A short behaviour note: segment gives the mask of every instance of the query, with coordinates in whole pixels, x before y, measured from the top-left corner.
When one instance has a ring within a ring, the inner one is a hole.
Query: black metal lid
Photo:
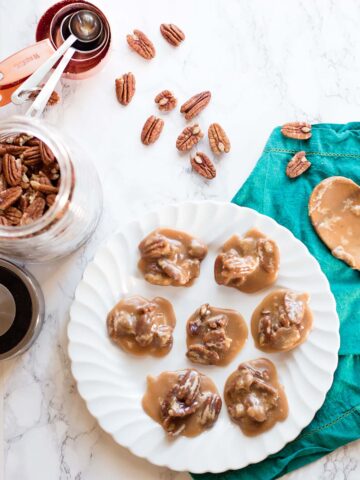
[[[24,352],[32,343],[36,338],[40,331],[44,317],[44,300],[41,288],[37,281],[30,273],[11,262],[0,258],[0,360],[9,358]]]

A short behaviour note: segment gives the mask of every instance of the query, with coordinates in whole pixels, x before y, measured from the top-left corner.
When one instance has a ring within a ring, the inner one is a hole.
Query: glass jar
[[[87,153],[71,139],[64,139],[57,129],[42,120],[24,116],[13,116],[0,122],[0,142],[21,132],[36,137],[47,145],[51,149],[59,164],[61,179],[57,196],[53,205],[45,212],[43,216],[29,224],[18,226],[8,226],[0,225],[0,254],[9,258],[38,262],[52,260],[71,253],[87,241],[97,226],[102,210],[102,191],[98,175]]]

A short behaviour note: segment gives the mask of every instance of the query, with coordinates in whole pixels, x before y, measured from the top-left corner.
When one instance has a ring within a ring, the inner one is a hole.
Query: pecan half
[[[226,335],[224,328],[220,328],[211,330],[204,334],[203,338],[203,342],[206,348],[220,352],[225,352],[229,350],[232,342],[232,339]]]
[[[215,350],[211,350],[200,344],[194,344],[190,346],[187,351],[186,355],[192,362],[201,364],[210,365],[215,363],[220,359],[219,355]]]
[[[209,142],[211,149],[214,153],[218,155],[222,153],[229,153],[231,146],[229,139],[224,130],[218,123],[214,123],[209,126],[208,133]]]
[[[134,96],[136,83],[134,75],[130,72],[125,74],[115,80],[115,86],[117,99],[119,103],[125,106],[129,104]]]
[[[180,285],[185,285],[189,282],[191,274],[190,270],[186,268],[183,268],[176,263],[169,260],[165,258],[162,258],[157,261],[159,266],[166,275]]]
[[[0,210],[5,210],[15,203],[20,197],[22,193],[22,191],[21,187],[17,186],[16,187],[12,187],[0,192]]]
[[[133,31],[133,35],[127,35],[126,39],[129,46],[133,50],[137,53],[142,57],[148,60],[154,58],[156,53],[155,48],[153,44],[150,40],[142,31],[136,29]]]
[[[246,276],[252,274],[256,269],[258,265],[259,261],[258,257],[248,256],[241,257],[235,250],[232,249],[218,256],[222,258],[222,271],[224,278],[228,283],[235,279],[241,279]]]
[[[20,155],[20,157],[23,161],[24,165],[30,166],[34,166],[39,164],[42,160],[40,150],[40,146],[34,146],[32,147],[27,147],[25,151]]]
[[[0,216],[0,226],[8,226],[10,225],[8,221],[4,216]]]
[[[163,257],[170,255],[172,250],[170,243],[166,237],[158,233],[155,233],[146,237],[141,242],[138,247],[143,258],[151,259],[155,259]]]
[[[56,198],[56,194],[50,194],[46,196],[46,205],[47,203],[48,207],[51,207],[55,202]]]
[[[50,184],[39,182],[41,181],[34,180],[30,180],[30,184],[32,188],[36,191],[38,191],[47,194],[53,194],[58,192],[58,187],[53,186],[50,182]]]
[[[138,315],[136,324],[135,339],[138,344],[143,347],[150,345],[152,343],[154,336],[153,323],[153,319],[154,311],[156,307],[153,303],[149,303],[141,307],[137,311]]]
[[[183,131],[178,137],[176,142],[176,146],[179,151],[185,151],[190,150],[193,146],[197,144],[203,136],[203,134],[198,124],[194,124],[194,125],[186,127]]]
[[[53,106],[59,103],[61,98],[60,99],[60,95],[54,90],[51,94],[46,106]],[[41,84],[40,86],[41,88],[40,89],[35,91],[31,92],[28,98],[31,100],[35,100],[38,95],[39,95],[44,84]]]
[[[42,197],[38,197],[33,199],[33,201],[25,210],[20,223],[22,225],[26,225],[36,220],[42,216],[45,208],[45,201]]]
[[[216,421],[221,410],[222,405],[222,401],[219,395],[214,393],[208,392],[205,394],[200,407],[198,411],[199,411],[198,422],[203,426],[207,428],[211,427]]]
[[[211,91],[205,91],[191,97],[190,99],[181,106],[180,112],[185,114],[186,120],[190,120],[196,116],[207,106],[210,101],[211,97]]]
[[[260,265],[265,271],[269,273],[273,273],[277,268],[276,261],[276,253],[277,249],[276,244],[273,240],[267,239],[258,239],[257,246],[257,252],[259,259]]]
[[[15,207],[10,207],[4,212],[4,216],[11,225],[17,225],[20,223],[22,216],[22,211]]]
[[[185,372],[180,378],[178,383],[178,387],[176,390],[176,397],[187,405],[191,405],[196,399],[198,395],[200,388],[200,376],[196,370],[189,369],[185,371]]]
[[[211,161],[208,156],[201,152],[197,152],[191,159],[191,164],[194,170],[200,175],[207,179],[212,179],[216,177],[216,171],[215,167]]]
[[[29,147],[25,146],[18,146],[10,144],[11,145],[0,144],[0,155],[5,155],[3,154],[8,153],[16,156],[21,154]]]
[[[299,294],[291,291],[287,291],[284,296],[284,304],[286,313],[291,323],[300,324],[303,319],[305,312],[305,303]]]
[[[25,133],[21,133],[17,135],[16,136],[7,138],[6,141],[8,143],[19,146],[22,146],[29,141],[32,137],[32,136]]]
[[[39,147],[41,158],[41,159],[44,164],[44,165],[48,165],[52,164],[55,160],[55,157],[52,151],[44,142],[40,142]],[[37,147],[32,147],[35,148]]]
[[[169,111],[173,110],[176,106],[177,104],[177,100],[170,90],[164,90],[158,94],[155,98],[155,102],[157,105],[160,111]]]
[[[163,324],[165,325],[158,325],[154,330],[154,340],[157,346],[161,348],[169,347],[173,342],[173,329],[171,326],[167,325]]]
[[[309,162],[305,156],[305,152],[304,151],[300,151],[295,154],[292,158],[287,165],[286,170],[286,175],[290,178],[297,178],[310,168],[311,164],[311,162]]]
[[[177,47],[185,39],[185,35],[180,28],[173,24],[161,24],[160,27],[160,31],[164,39],[173,46]]]
[[[150,116],[145,123],[142,130],[141,135],[141,140],[144,145],[149,145],[155,142],[159,137],[162,131],[164,124],[163,120],[154,116]]]
[[[6,181],[10,186],[16,186],[20,184],[22,179],[22,165],[20,159],[15,159],[14,155],[5,154],[2,162],[3,174]]]
[[[285,137],[301,140],[306,140],[310,138],[312,134],[311,131],[311,124],[304,122],[290,122],[283,125],[281,132]]]

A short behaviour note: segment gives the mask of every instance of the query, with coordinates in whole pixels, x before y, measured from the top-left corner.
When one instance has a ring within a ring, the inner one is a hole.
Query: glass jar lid
[[[6,359],[22,353],[30,346],[39,334],[44,318],[44,300],[41,288],[37,281],[29,272],[10,262],[0,258],[0,360]]]

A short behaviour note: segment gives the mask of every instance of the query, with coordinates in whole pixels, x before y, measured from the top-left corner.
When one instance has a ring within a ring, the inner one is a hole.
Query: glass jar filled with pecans
[[[70,139],[62,137],[56,128],[41,120],[23,116],[14,116],[0,122],[0,254],[9,258],[38,262],[47,261],[69,254],[87,241],[97,226],[102,208],[102,192],[98,176],[86,152]]]

